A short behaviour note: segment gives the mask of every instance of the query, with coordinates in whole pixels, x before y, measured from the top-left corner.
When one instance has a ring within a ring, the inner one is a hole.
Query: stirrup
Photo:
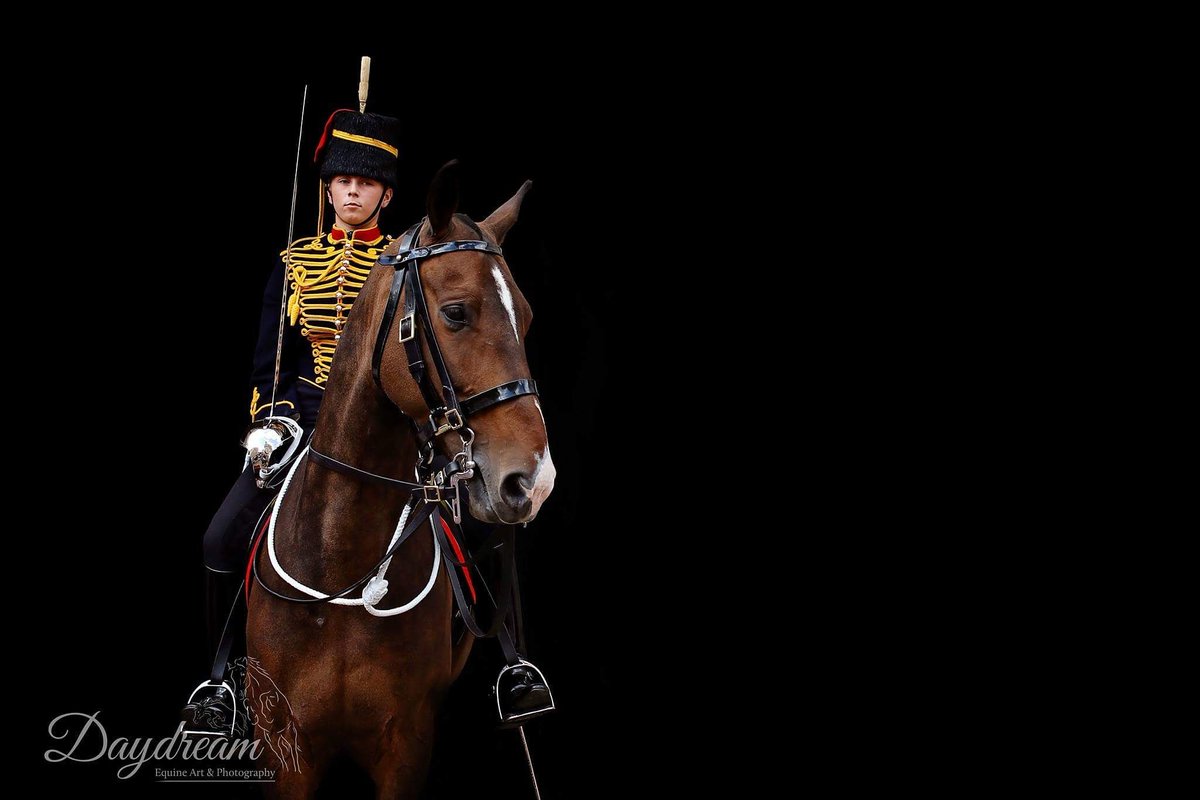
[[[190,705],[198,693],[206,689],[213,689],[217,690],[204,706],[211,706],[223,693],[228,699],[228,706],[231,711],[229,720],[228,731],[225,730],[224,724],[218,721],[207,729],[200,727],[194,727],[204,724],[194,718],[190,721],[184,720],[182,734],[187,735],[211,735],[232,738],[237,724],[237,700],[232,686],[227,680],[217,683],[210,680],[205,680],[200,683],[189,696],[185,709]]]
[[[544,715],[556,709],[552,693],[543,673],[537,666],[523,659],[519,659],[517,663],[504,667],[499,674],[493,689],[497,705],[497,709],[501,727],[515,727],[525,722]],[[514,711],[506,712],[503,706],[501,690],[501,685],[506,675],[518,668],[528,669],[534,674],[536,681],[545,687],[547,698],[546,702],[538,707],[518,712]]]

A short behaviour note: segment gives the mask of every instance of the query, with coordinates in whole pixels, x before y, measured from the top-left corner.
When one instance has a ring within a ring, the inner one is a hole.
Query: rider
[[[251,429],[247,436],[248,464],[213,519],[204,538],[208,629],[211,646],[215,651],[244,572],[250,541],[260,516],[279,486],[258,487],[251,460],[261,458],[264,464],[285,437],[310,435],[315,426],[333,355],[355,298],[380,254],[393,238],[380,232],[380,212],[390,204],[397,186],[399,122],[392,117],[341,109],[329,117],[315,155],[326,199],[336,218],[328,233],[296,240],[278,256],[266,289],[251,381]],[[535,713],[549,706],[549,691],[534,672],[518,668],[507,673],[499,697],[502,717]],[[211,680],[196,689],[182,713],[187,732],[214,733],[208,707],[232,704],[227,691]],[[281,348],[277,347],[284,277],[289,293]]]

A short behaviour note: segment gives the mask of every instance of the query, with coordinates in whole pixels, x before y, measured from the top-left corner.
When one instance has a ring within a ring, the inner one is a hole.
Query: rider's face
[[[337,175],[331,179],[328,190],[328,197],[338,218],[343,225],[355,228],[375,222],[375,209],[386,207],[390,202],[393,191],[378,181],[366,177],[350,175]]]

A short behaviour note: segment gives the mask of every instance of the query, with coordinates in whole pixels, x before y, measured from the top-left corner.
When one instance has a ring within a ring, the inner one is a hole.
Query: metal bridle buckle
[[[400,319],[399,330],[399,340],[401,343],[406,342],[414,338],[415,334],[415,323],[414,314],[409,314]]]
[[[434,427],[434,436],[439,436],[451,430],[457,430],[463,426],[462,418],[460,413],[457,409],[449,408],[450,409],[443,408],[432,411],[429,416],[430,424]],[[439,422],[436,417],[440,413],[444,418],[445,422]]]
[[[441,501],[441,495],[442,487],[427,484],[423,486],[424,501],[427,503],[437,503]]]

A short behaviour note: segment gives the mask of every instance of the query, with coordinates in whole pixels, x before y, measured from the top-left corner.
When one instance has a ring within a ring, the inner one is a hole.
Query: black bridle
[[[309,446],[307,456],[320,466],[364,480],[409,490],[412,513],[400,537],[368,573],[354,583],[322,598],[301,598],[283,594],[267,586],[259,575],[255,551],[250,557],[253,576],[261,587],[274,597],[296,603],[319,603],[343,597],[366,584],[372,576],[426,520],[432,521],[435,535],[444,538],[437,506],[444,501],[451,503],[455,523],[459,523],[459,484],[474,476],[475,463],[471,458],[471,443],[474,437],[465,420],[485,409],[527,395],[537,395],[536,383],[528,377],[512,380],[459,401],[435,335],[419,274],[421,263],[448,252],[475,251],[503,256],[500,246],[483,240],[458,240],[415,248],[424,219],[403,233],[396,254],[384,253],[378,263],[395,269],[386,310],[377,336],[372,359],[372,376],[379,390],[387,398],[380,376],[381,362],[392,331],[402,290],[405,298],[398,339],[405,347],[410,371],[427,404],[428,421],[411,418],[420,449],[416,471],[419,483],[374,474],[319,452]],[[464,430],[462,451],[434,473],[434,446],[437,438],[447,432]],[[469,629],[480,637],[494,635],[508,610],[506,605],[489,630],[479,628],[468,611],[456,573],[449,569],[452,584]],[[428,347],[441,390],[434,382],[421,348],[422,335]],[[443,541],[443,558],[461,568],[472,565],[452,560],[449,544]]]
[[[372,361],[372,377],[383,393],[380,371],[383,355],[393,328],[402,289],[404,296],[404,308],[399,323],[398,341],[404,345],[410,373],[420,389],[428,410],[428,421],[412,419],[423,464],[430,459],[437,436],[465,427],[467,418],[495,405],[527,395],[537,395],[536,383],[528,377],[512,380],[459,401],[453,387],[453,383],[434,334],[434,328],[425,299],[420,276],[420,265],[431,259],[450,252],[473,251],[503,256],[502,248],[484,240],[458,240],[416,247],[423,220],[406,231],[400,240],[398,253],[382,255],[378,264],[393,267],[394,274],[384,315],[376,340]],[[433,368],[432,373],[425,361],[421,345],[422,331],[429,350]]]

